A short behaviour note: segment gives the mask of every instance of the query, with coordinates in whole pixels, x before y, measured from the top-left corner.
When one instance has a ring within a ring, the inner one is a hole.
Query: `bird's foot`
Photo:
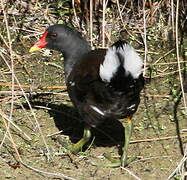
[[[131,162],[135,160],[137,157],[131,157],[126,159],[120,158],[122,159],[116,159],[112,157],[110,153],[105,153],[104,156],[105,158],[111,162],[111,163],[108,164],[104,163],[106,164],[92,162],[90,163],[94,166],[103,167],[111,167],[113,168],[118,167],[122,167],[120,166],[124,167],[128,166]]]
[[[69,152],[73,154],[77,154],[82,150],[82,146],[80,146],[77,144],[72,144],[74,145],[69,145],[65,147]]]
[[[54,139],[56,140],[56,141],[64,147],[67,151],[67,153],[68,153],[76,154],[81,151],[83,144],[82,145],[82,140],[81,140],[75,144],[71,145],[70,146],[68,141],[67,143],[67,140],[63,140],[62,138],[58,137]]]
[[[88,142],[91,136],[91,133],[89,128],[86,128],[85,127],[83,136],[76,144],[70,145],[66,142],[68,141],[64,141],[59,138],[55,139],[66,149],[67,149],[67,151],[71,153],[76,154],[81,151],[83,146]]]

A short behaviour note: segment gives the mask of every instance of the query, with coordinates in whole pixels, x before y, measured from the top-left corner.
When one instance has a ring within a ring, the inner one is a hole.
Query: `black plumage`
[[[99,68],[100,64],[102,64],[106,54],[106,50],[93,50],[85,55],[74,67],[67,80],[67,84],[69,95],[72,101],[78,109],[82,116],[84,121],[88,126],[92,126],[94,127],[99,124],[104,120],[109,118],[116,119],[120,119],[128,117],[133,115],[139,105],[140,99],[139,95],[141,90],[143,87],[143,79],[142,75],[137,79],[133,79],[132,75],[125,76],[124,68],[121,65],[118,69],[115,75],[112,77],[111,82],[103,82],[99,75]],[[105,114],[103,115],[93,110],[90,105],[94,106],[101,110]],[[127,108],[134,104],[136,105],[132,108]]]
[[[127,118],[127,122],[125,126],[125,144],[123,150],[124,152],[121,161],[114,165],[127,165],[127,151],[129,139],[131,132],[131,117],[136,111],[140,102],[140,93],[144,85],[144,79],[141,72],[141,67],[142,63],[140,58],[133,48],[125,42],[121,40],[115,43],[107,50],[101,49],[91,50],[91,49],[88,43],[77,31],[72,29],[65,25],[53,25],[48,28],[40,40],[31,48],[31,52],[44,47],[62,52],[64,57],[65,75],[65,79],[69,95],[71,100],[78,110],[85,124],[85,129],[83,137],[78,143],[69,148],[73,152],[78,152],[82,147],[89,140],[91,135],[90,128],[97,126],[107,119],[115,119],[117,120]]]

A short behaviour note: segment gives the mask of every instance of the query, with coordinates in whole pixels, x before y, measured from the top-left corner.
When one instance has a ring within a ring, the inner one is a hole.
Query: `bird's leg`
[[[111,160],[111,164],[104,164],[92,163],[92,165],[98,166],[111,167],[115,167],[124,166],[122,167],[126,166],[134,160],[135,160],[136,157],[127,158],[127,155],[129,143],[132,131],[132,122],[131,117],[129,117],[125,119],[124,126],[124,130],[125,140],[124,145],[122,149],[123,152],[122,153],[121,159],[116,159],[112,158],[110,153],[106,153],[104,154],[105,158],[107,158],[110,162]]]
[[[122,167],[126,166],[136,158],[134,157],[127,159],[127,155],[129,143],[132,132],[132,121],[131,117],[127,117],[129,118],[125,119],[125,121],[123,125],[124,125],[124,130],[125,140],[124,145],[122,149],[123,153],[121,157],[121,166],[124,166]]]
[[[107,154],[105,154],[105,157],[113,163],[113,165],[125,167],[123,166],[126,166],[131,162],[134,160],[135,160],[136,157],[127,158],[128,148],[130,139],[132,132],[132,121],[131,117],[128,117],[124,119],[126,121],[123,123],[124,129],[124,134],[125,138],[124,145],[122,149],[122,155],[120,161],[112,158],[111,155]]]
[[[90,128],[87,128],[87,126],[84,130],[83,137],[75,144],[67,147],[68,151],[69,150],[74,154],[76,154],[81,151],[82,147],[90,140],[91,134]]]

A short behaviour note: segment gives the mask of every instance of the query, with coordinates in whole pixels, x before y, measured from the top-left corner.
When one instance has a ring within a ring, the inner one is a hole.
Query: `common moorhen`
[[[132,127],[132,116],[136,111],[140,102],[140,93],[144,85],[144,79],[142,73],[142,60],[133,47],[123,41],[119,40],[107,49],[101,49],[91,50],[91,48],[87,41],[81,36],[79,32],[65,25],[57,24],[49,27],[44,33],[37,43],[36,43],[31,47],[30,52],[38,50],[42,48],[46,48],[59,51],[64,55],[65,79],[69,95],[71,100],[78,110],[85,124],[84,133],[82,139],[70,147],[71,152],[76,153],[80,151],[83,146],[88,142],[91,136],[91,132],[90,129],[97,126],[105,121],[109,119],[124,120],[124,128],[125,140],[123,148],[123,153],[121,159],[114,162],[111,157],[112,164],[108,165],[113,167],[120,166],[127,166],[131,160],[127,158],[127,153]]]

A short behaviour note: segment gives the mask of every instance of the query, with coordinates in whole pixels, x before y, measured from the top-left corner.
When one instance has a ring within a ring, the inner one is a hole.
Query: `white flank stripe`
[[[136,104],[134,104],[132,105],[126,108],[129,109],[133,109],[134,108]]]
[[[104,114],[101,110],[96,107],[92,105],[89,106],[95,111],[104,116]]]

